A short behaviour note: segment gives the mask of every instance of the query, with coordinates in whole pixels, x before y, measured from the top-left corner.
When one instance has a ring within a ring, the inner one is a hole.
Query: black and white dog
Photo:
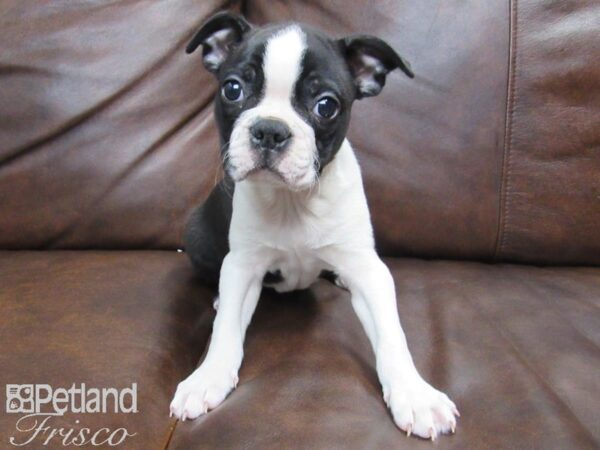
[[[359,166],[346,136],[353,101],[380,93],[388,73],[397,68],[413,78],[409,65],[387,44],[378,38],[361,35],[335,40],[308,26],[295,23],[253,27],[240,15],[222,12],[207,20],[186,48],[189,54],[202,45],[204,66],[220,81],[220,91],[215,100],[215,114],[222,140],[222,156],[226,178],[192,216],[185,238],[186,249],[197,271],[207,282],[218,282],[219,302],[209,348],[203,363],[179,385],[170,407],[171,413],[182,420],[193,419],[218,406],[236,385],[243,354],[244,336],[264,284],[280,292],[307,288],[321,276],[327,276],[350,291],[352,304],[373,347],[384,398],[398,427],[410,434],[433,439],[439,434],[454,431],[458,412],[452,400],[423,380],[414,366],[398,316],[393,278],[375,251],[373,233]]]

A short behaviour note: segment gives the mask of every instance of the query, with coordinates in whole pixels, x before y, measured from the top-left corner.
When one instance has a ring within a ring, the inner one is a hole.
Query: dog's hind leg
[[[212,287],[217,287],[222,263],[229,250],[228,236],[232,212],[233,183],[229,179],[224,179],[214,189],[204,203],[193,211],[187,225],[184,237],[185,251],[191,260],[197,276],[205,284]]]

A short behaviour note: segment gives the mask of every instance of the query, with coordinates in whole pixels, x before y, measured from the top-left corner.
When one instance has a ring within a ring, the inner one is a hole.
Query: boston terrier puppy
[[[399,69],[412,79],[410,65],[382,40],[362,34],[335,40],[306,24],[288,23],[256,27],[237,14],[221,12],[207,20],[185,49],[190,54],[201,45],[204,67],[215,75],[219,84],[214,113],[222,141],[221,152],[225,177],[202,206],[193,213],[185,235],[185,247],[199,276],[209,283],[218,284],[219,300],[209,347],[203,363],[178,386],[169,410],[180,420],[193,419],[218,406],[238,383],[238,371],[242,362],[244,337],[264,284],[280,292],[309,288],[321,275],[350,291],[353,307],[373,347],[384,398],[398,427],[407,433],[434,440],[439,434],[454,432],[458,411],[452,401],[421,378],[412,360],[399,319],[393,277],[375,251],[373,232],[359,166],[346,135],[353,101],[380,94],[389,72]]]

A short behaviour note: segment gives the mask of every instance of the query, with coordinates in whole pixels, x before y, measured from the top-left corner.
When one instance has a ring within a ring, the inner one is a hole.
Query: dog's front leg
[[[345,253],[335,255],[333,262],[352,296],[352,304],[372,344],[376,358],[377,372],[382,385],[384,398],[392,413],[395,423],[403,430],[421,437],[434,439],[438,434],[454,431],[458,412],[453,402],[443,393],[437,390],[421,378],[413,362],[400,322],[397,310],[394,282],[389,270],[373,250],[350,255]]]
[[[200,366],[187,378],[178,385],[177,390],[170,407],[171,413],[182,420],[193,419],[218,406],[238,383],[238,372],[243,356],[243,343],[245,332],[258,301],[262,284],[262,273],[255,261],[242,254],[229,253],[224,260],[221,270],[219,285],[219,305],[213,326],[213,331],[206,357]]]

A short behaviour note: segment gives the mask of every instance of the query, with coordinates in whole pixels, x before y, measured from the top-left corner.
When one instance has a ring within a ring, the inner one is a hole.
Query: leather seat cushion
[[[129,441],[137,448],[302,448],[431,448],[431,443],[406,438],[396,429],[382,399],[370,346],[351,308],[348,294],[323,281],[310,290],[286,295],[264,294],[248,332],[239,387],[220,407],[194,422],[177,423],[168,417],[168,405],[177,383],[191,371],[204,352],[214,314],[211,308],[212,293],[195,283],[185,255],[164,251],[92,252],[4,252],[0,252],[0,313],[3,321],[0,330],[0,383],[47,383],[57,387],[83,382],[92,387],[123,387],[138,382],[140,414],[80,414],[81,424],[90,427],[125,427],[138,434]],[[597,448],[600,442],[599,381],[597,375],[600,364],[600,268],[547,268],[455,262],[387,259],[396,283],[401,318],[417,365],[424,377],[455,400],[462,414],[456,436],[440,438],[436,448]],[[1,414],[0,427],[3,443],[13,434],[17,414]],[[77,416],[66,416],[65,424],[72,424]]]

